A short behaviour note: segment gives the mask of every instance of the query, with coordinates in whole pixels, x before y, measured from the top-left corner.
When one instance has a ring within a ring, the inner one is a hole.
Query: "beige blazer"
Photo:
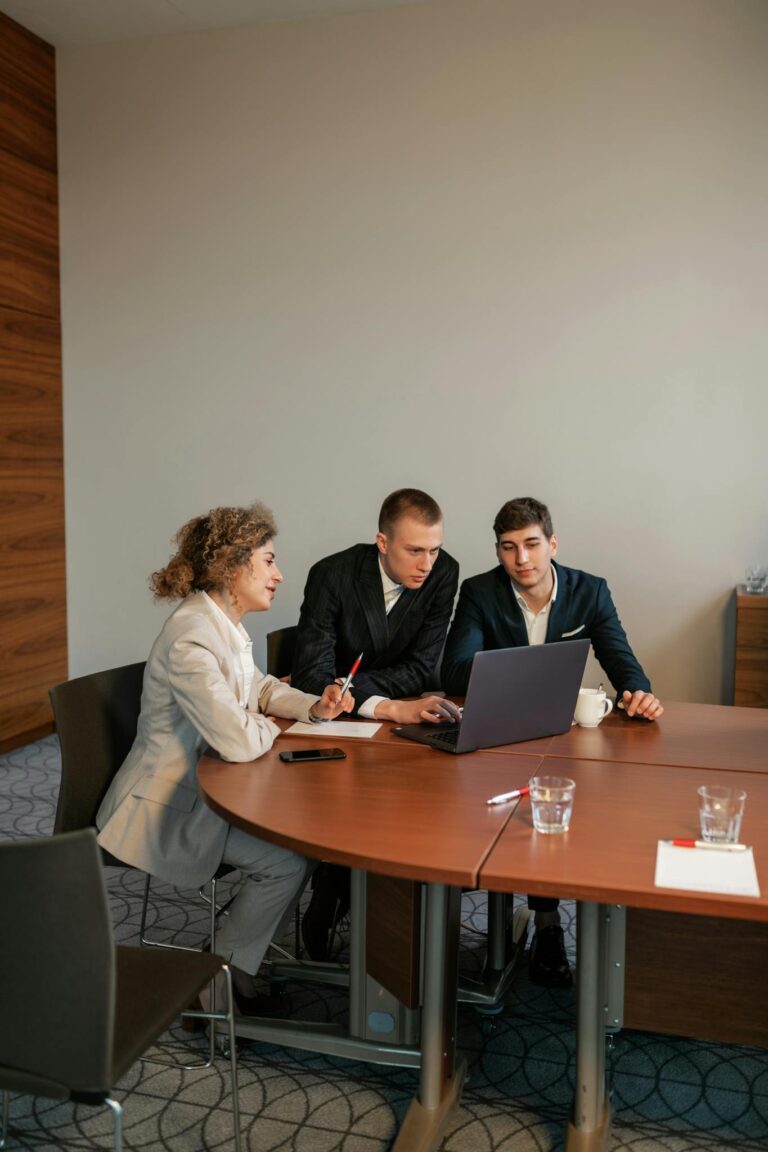
[[[239,703],[237,693],[240,659],[226,621],[203,593],[192,593],[171,614],[153,646],[145,670],[137,734],[133,747],[116,775],[97,813],[98,842],[117,858],[175,886],[196,887],[208,881],[221,862],[229,825],[206,805],[197,790],[196,767],[201,754],[209,747],[231,762],[245,762],[258,758],[271,747],[280,730],[264,713],[306,721],[311,704],[319,697],[298,691],[256,670],[246,709]]]

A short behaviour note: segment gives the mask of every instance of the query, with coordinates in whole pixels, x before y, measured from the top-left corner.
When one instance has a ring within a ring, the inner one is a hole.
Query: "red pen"
[[[363,655],[362,651],[355,661],[347,677],[341,687],[341,698],[349,688],[352,682],[352,680],[360,665]]]
[[[506,803],[515,799],[519,799],[530,792],[530,787],[526,786],[519,789],[495,796],[486,801],[487,805],[494,805]]]
[[[710,849],[725,851],[745,851],[747,846],[743,844],[730,842],[710,842],[701,840],[687,839],[675,839],[666,842],[674,846],[687,848]]]

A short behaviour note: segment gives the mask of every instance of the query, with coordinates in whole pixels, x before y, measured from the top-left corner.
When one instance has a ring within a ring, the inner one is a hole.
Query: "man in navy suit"
[[[652,692],[648,678],[633,653],[604,579],[554,563],[558,543],[547,506],[528,496],[506,502],[494,521],[498,567],[463,582],[446,644],[442,667],[442,685],[449,694],[465,694],[474,656],[477,651],[582,638],[590,639],[596,656],[617,692],[617,705],[630,717],[654,722],[663,712],[662,705]],[[535,911],[536,932],[532,943],[530,973],[533,981],[550,986],[569,986],[572,980],[566,957],[557,908],[558,900],[530,897],[528,906]]]
[[[355,700],[355,713],[361,718],[393,720],[401,724],[453,720],[460,716],[454,704],[438,695],[419,696],[436,687],[438,665],[458,586],[458,564],[443,548],[443,517],[439,505],[425,492],[407,488],[391,493],[382,504],[375,544],[358,544],[317,562],[309,571],[299,621],[290,684],[308,693],[312,685],[346,677],[361,651],[362,661],[351,690]],[[319,960],[327,958],[334,913],[348,903],[348,870],[324,865],[314,875],[312,900],[302,923],[304,941],[311,958]]]

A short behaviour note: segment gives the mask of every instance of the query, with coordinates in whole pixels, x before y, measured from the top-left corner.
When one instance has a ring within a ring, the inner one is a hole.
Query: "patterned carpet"
[[[446,1135],[442,1152],[556,1152],[561,1149],[572,1091],[575,1009],[571,991],[549,992],[528,983],[524,967],[507,997],[504,1014],[489,1021],[467,1007],[460,1010],[459,1046],[470,1068],[461,1104]],[[719,1046],[691,1040],[625,1032],[614,1038],[609,1054],[614,1120],[611,1149],[638,1152],[716,1152],[719,1148],[757,1152],[768,1148],[768,1060],[763,1049]],[[257,1043],[239,1048],[240,1100],[248,1149],[258,1152],[386,1152],[414,1094],[417,1078],[414,1071],[376,1067]],[[231,1149],[231,1120],[226,1061],[210,1071],[188,1072],[139,1063],[119,1087],[118,1098],[126,1097],[124,1138],[126,1150],[194,1152]],[[53,737],[0,757],[0,838],[48,835],[52,829],[59,770],[58,744]],[[111,1147],[111,1120],[106,1110],[17,1096],[12,1101],[9,1149],[90,1149]],[[205,914],[195,894],[182,894],[154,885],[155,933],[181,932],[197,943],[205,934]],[[136,942],[142,878],[131,870],[109,869],[108,881],[117,941]],[[293,1013],[304,1018],[339,1019],[346,1013],[346,997],[325,987],[295,984],[288,989]],[[463,897],[462,968],[471,974],[479,969],[485,920],[485,897],[478,893]],[[163,1039],[164,1054],[189,1059],[189,1047],[203,1046],[176,1028]],[[573,906],[563,905],[570,953],[575,954]]]

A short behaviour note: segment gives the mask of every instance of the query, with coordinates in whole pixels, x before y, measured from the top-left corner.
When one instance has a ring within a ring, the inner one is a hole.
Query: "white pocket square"
[[[569,638],[575,636],[585,628],[585,624],[583,624],[575,629],[571,631],[562,633],[561,639]]]

